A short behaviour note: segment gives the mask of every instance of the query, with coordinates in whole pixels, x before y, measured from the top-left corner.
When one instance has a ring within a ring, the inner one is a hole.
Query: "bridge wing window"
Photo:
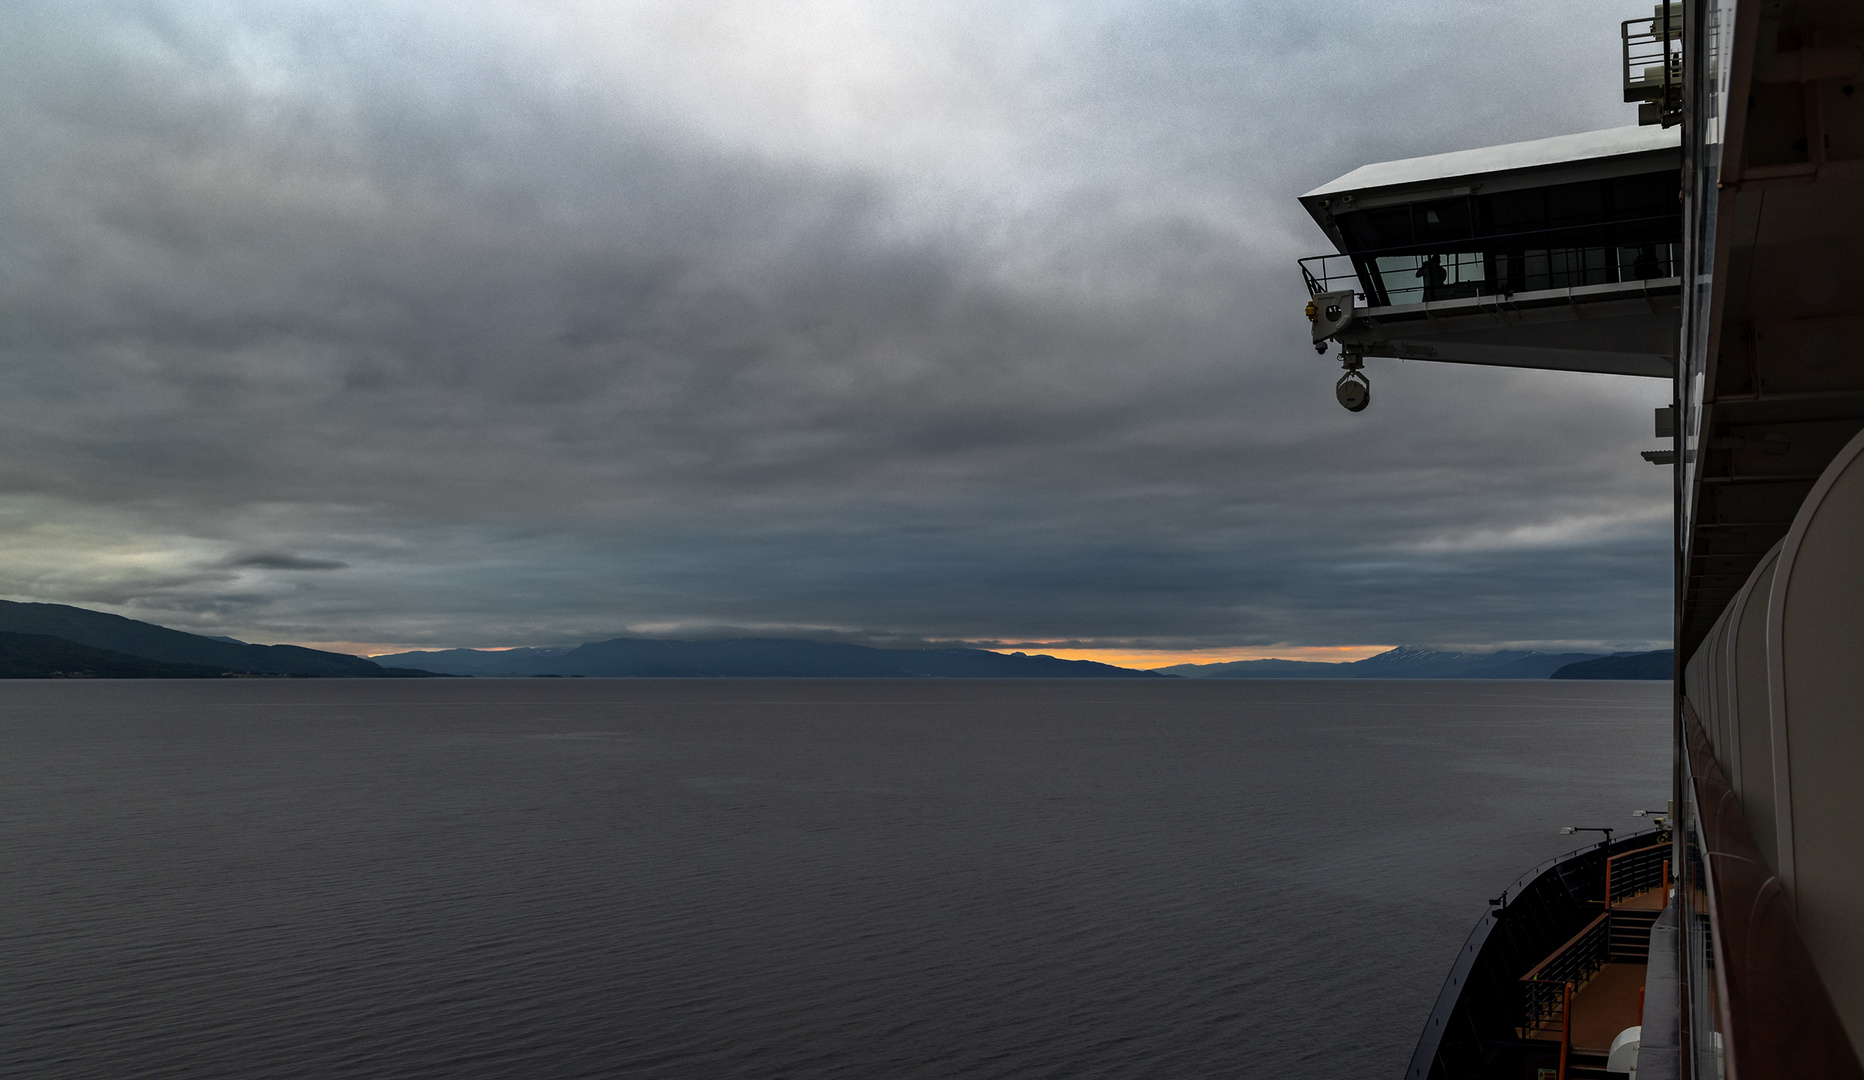
[[[1613,220],[1606,203],[1610,185],[1607,180],[1553,186],[1546,189],[1547,217],[1546,228],[1588,227]]]
[[[1470,199],[1465,197],[1417,204],[1412,207],[1415,231],[1420,244],[1438,243],[1447,240],[1466,240],[1472,235]]]
[[[1545,190],[1539,188],[1499,193],[1481,198],[1481,205],[1486,212],[1483,216],[1486,234],[1505,234],[1531,231],[1545,228],[1547,216]]]
[[[1670,171],[1389,206],[1340,214],[1336,218],[1369,303],[1378,306],[1674,277],[1680,242],[1680,206],[1675,197],[1679,173]]]
[[[1374,257],[1373,264],[1389,304],[1402,304],[1483,295],[1483,287],[1490,277],[1488,256],[1481,252],[1444,251],[1421,254]]]
[[[1349,250],[1369,250],[1407,246],[1414,242],[1410,205],[1402,205],[1339,215],[1338,221],[1347,235]]]
[[[1676,173],[1658,173],[1634,176],[1620,177],[1610,181],[1613,204],[1620,218],[1652,216],[1675,211],[1679,203],[1679,179]]]

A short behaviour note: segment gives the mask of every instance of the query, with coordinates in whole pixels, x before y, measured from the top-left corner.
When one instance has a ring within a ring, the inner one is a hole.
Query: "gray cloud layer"
[[[1586,5],[933,2],[339,3],[149,1],[10,9],[0,41],[0,306],[0,594],[92,606],[250,640],[352,640],[444,645],[542,644],[631,631],[800,628],[861,639],[1091,640],[1182,647],[1373,642],[1657,641],[1668,637],[1667,477],[1636,459],[1666,387],[1654,381],[1379,364],[1373,410],[1351,417],[1331,402],[1332,369],[1307,348],[1292,258],[1320,245],[1292,196],[1362,162],[1631,122],[1615,91],[1616,7]]]

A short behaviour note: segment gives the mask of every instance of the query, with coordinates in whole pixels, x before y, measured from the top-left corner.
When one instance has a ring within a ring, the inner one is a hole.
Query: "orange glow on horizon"
[[[1113,646],[1102,649],[1064,648],[1051,649],[1032,644],[1017,648],[998,648],[990,650],[1002,653],[1021,652],[1073,660],[1090,660],[1122,667],[1146,670],[1191,663],[1208,664],[1273,658],[1319,662],[1348,662],[1360,660],[1390,650],[1390,645],[1305,646],[1276,646],[1256,648],[1221,648],[1197,650],[1142,650]]]
[[[259,644],[284,644],[323,651],[356,655],[366,658],[411,652],[428,652],[445,651],[455,648],[469,648],[475,651],[490,653],[508,651],[528,646],[447,646],[427,644],[416,645],[389,643],[370,643],[335,641],[289,641],[285,642],[253,642]]]
[[[414,651],[435,651],[435,646],[426,646],[380,643],[367,643],[334,641],[291,641],[277,643],[330,652],[350,654],[367,658],[375,656]],[[275,644],[266,642],[254,642],[261,644]]]
[[[1207,664],[1270,658],[1325,662],[1352,662],[1389,650],[1391,645],[1308,646],[1278,646],[1255,648],[1218,648],[1198,650],[1147,650],[1118,646],[1102,648],[1059,647],[1049,648],[1036,642],[1016,647],[999,647],[988,650],[1006,654],[1016,652],[1075,660],[1088,660],[1123,667],[1145,670],[1190,663]],[[292,641],[285,644],[370,658],[389,654],[440,650],[443,646],[335,641]],[[519,646],[480,646],[477,652],[502,652]]]

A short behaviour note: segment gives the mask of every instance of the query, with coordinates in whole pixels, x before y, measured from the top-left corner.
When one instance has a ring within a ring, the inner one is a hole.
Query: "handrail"
[[[1673,2],[1660,3],[1656,17],[1632,19],[1621,23],[1622,57],[1622,79],[1625,101],[1648,103],[1639,110],[1639,125],[1660,124],[1665,127],[1673,126],[1680,120],[1682,107],[1683,55],[1680,47],[1683,25],[1681,5]],[[1652,72],[1659,73],[1653,81]]]
[[[1616,854],[1607,858],[1606,887],[1608,904],[1621,898],[1636,895],[1655,887],[1668,886],[1667,875],[1664,868],[1670,849],[1668,842]]]
[[[1543,1030],[1551,1026],[1557,1002],[1563,1000],[1561,994],[1584,986],[1609,960],[1611,913],[1607,911],[1599,915],[1583,929],[1520,978],[1523,989],[1523,1032]],[[1566,1005],[1558,1005],[1561,1026],[1566,1024]]]
[[[1618,219],[1506,233],[1491,233],[1410,243],[1306,257],[1299,260],[1304,263],[1315,259],[1345,255],[1369,257],[1410,254],[1426,254],[1445,251],[1457,245],[1509,240],[1527,240],[1559,234],[1570,234],[1603,228],[1658,223],[1676,224],[1680,238],[1681,218],[1679,214],[1666,213],[1647,217]],[[1651,241],[1657,243],[1671,241]]]
[[[1507,233],[1490,234],[1307,256],[1297,260],[1310,295],[1331,291],[1350,280],[1360,298],[1379,297],[1373,306],[1385,306],[1393,293],[1474,290],[1473,296],[1511,293],[1507,280],[1495,280],[1496,276],[1592,277],[1602,274],[1616,281],[1660,279],[1675,276],[1680,258],[1680,236],[1649,239],[1612,235],[1648,225],[1680,225],[1680,219],[1672,214]],[[1395,287],[1386,276],[1416,272],[1419,285]],[[1380,260],[1421,259],[1416,267],[1382,268]],[[1427,262],[1443,269],[1435,285],[1427,278]],[[1539,271],[1528,268],[1533,259],[1547,264]],[[1606,261],[1593,258],[1606,252],[1617,252]],[[1636,252],[1626,266],[1624,252]]]
[[[1527,972],[1520,977],[1521,981],[1536,981],[1541,972],[1584,939],[1601,923],[1607,920],[1608,914],[1602,913],[1596,917],[1570,939]]]
[[[1379,268],[1375,260],[1352,254],[1310,256],[1299,261],[1310,296],[1349,290],[1375,308],[1418,301],[1394,299],[1409,293],[1424,301],[1485,296],[1511,296],[1517,293],[1590,285],[1664,281],[1678,277],[1681,260],[1681,243],[1664,241],[1652,243],[1616,243],[1497,252],[1409,252],[1397,257],[1421,260],[1416,267]],[[1431,260],[1443,271],[1441,283],[1429,280],[1426,264]],[[1389,282],[1388,277],[1415,274],[1419,284]],[[1522,278],[1519,287],[1509,279]],[[1505,261],[1513,265],[1491,266]]]

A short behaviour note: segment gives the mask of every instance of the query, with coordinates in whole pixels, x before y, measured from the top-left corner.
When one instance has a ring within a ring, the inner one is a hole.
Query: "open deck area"
[[[1641,1024],[1647,965],[1649,926],[1667,902],[1667,882],[1614,900],[1608,914],[1563,949],[1563,953],[1576,948],[1598,950],[1599,959],[1582,978],[1575,978],[1569,1017],[1556,1013],[1548,1022],[1526,1033],[1530,1039],[1557,1044],[1569,1034],[1576,1075],[1586,1075],[1601,1064],[1614,1039],[1624,1030]]]
[[[1575,1052],[1603,1055],[1609,1050],[1612,1040],[1627,1027],[1638,1026],[1641,1018],[1642,991],[1645,983],[1646,966],[1642,963],[1614,962],[1605,965],[1574,996],[1572,1011],[1572,1046]],[[1558,1043],[1562,1033],[1556,1029],[1534,1033],[1533,1038]]]

